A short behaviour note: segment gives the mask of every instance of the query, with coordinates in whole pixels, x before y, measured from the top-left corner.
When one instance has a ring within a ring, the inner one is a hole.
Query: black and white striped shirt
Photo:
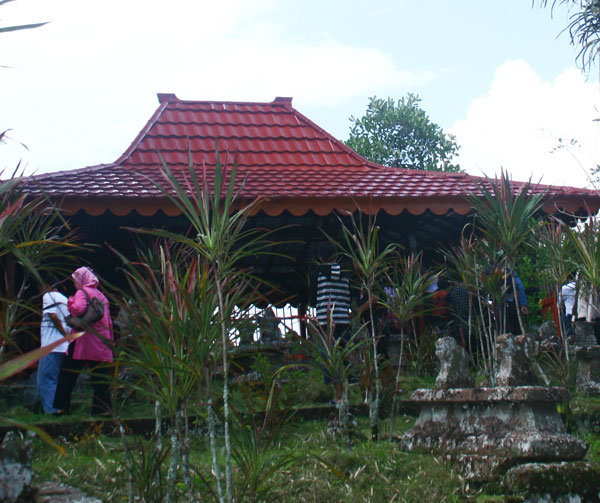
[[[349,278],[343,273],[339,264],[335,263],[326,263],[319,266],[317,280],[316,305],[316,317],[320,325],[327,326],[330,316],[335,324],[346,325],[350,323],[349,315],[350,305],[350,301]]]

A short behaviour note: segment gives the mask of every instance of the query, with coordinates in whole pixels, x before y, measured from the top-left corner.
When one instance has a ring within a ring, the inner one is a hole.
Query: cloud
[[[5,35],[0,40],[0,63],[13,68],[2,70],[3,91],[0,95],[0,131],[11,127],[15,142],[2,147],[1,167],[10,169],[20,159],[39,172],[76,168],[91,164],[113,161],[125,150],[157,106],[156,92],[171,92],[184,99],[256,101],[270,101],[276,96],[293,96],[295,106],[326,106],[339,105],[352,98],[374,94],[374,75],[377,89],[417,86],[436,78],[436,72],[415,72],[398,68],[396,61],[384,50],[342,43],[327,34],[301,29],[289,34],[272,14],[283,6],[275,0],[252,1],[238,0],[207,1],[109,0],[94,3],[77,0],[18,0],[2,8],[2,25],[51,20],[50,24],[39,29]],[[19,147],[17,141],[27,144],[29,151]]]
[[[585,186],[589,184],[586,173],[599,162],[600,145],[599,141],[600,95],[598,84],[587,82],[579,70],[572,68],[566,69],[552,81],[544,81],[526,62],[518,60],[507,62],[497,68],[487,94],[473,101],[467,110],[466,118],[458,121],[449,129],[461,146],[459,164],[471,174],[497,175],[503,167],[517,180],[527,180],[530,176],[534,182],[562,185]]]

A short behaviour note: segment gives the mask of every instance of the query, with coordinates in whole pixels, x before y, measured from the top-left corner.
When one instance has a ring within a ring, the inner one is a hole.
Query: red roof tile
[[[159,94],[160,105],[146,125],[122,156],[113,163],[37,176],[27,182],[27,191],[38,192],[38,183],[48,196],[61,201],[66,211],[76,211],[83,208],[90,214],[99,214],[108,209],[119,216],[135,209],[144,215],[150,215],[161,209],[168,214],[177,214],[176,210],[151,180],[161,182],[161,158],[182,179],[187,171],[189,151],[199,172],[205,169],[210,182],[214,177],[216,143],[222,160],[237,158],[239,195],[246,200],[264,198],[260,208],[272,216],[286,210],[298,216],[312,210],[319,214],[327,214],[334,210],[355,210],[357,206],[369,213],[384,209],[392,215],[407,210],[416,215],[428,210],[440,215],[452,210],[463,215],[471,209],[464,196],[477,192],[484,179],[464,174],[439,173],[386,167],[370,163],[312,122],[292,107],[290,98],[277,98],[270,103],[218,102],[181,101],[172,95]],[[572,212],[586,205],[595,212],[600,205],[600,198],[593,192],[575,188],[538,186],[535,191],[548,191],[547,210],[553,210],[556,204]]]

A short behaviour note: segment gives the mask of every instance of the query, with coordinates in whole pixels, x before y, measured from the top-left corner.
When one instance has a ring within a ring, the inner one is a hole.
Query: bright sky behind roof
[[[495,175],[504,166],[514,179],[575,186],[588,185],[583,169],[595,166],[600,149],[600,92],[596,67],[587,79],[575,66],[576,49],[571,46],[567,34],[558,35],[567,24],[568,10],[532,8],[531,0],[303,0],[169,0],[17,0],[0,7],[0,26],[46,21],[51,23],[38,29],[0,35],[0,121],[0,131],[11,128],[9,144],[1,146],[0,169],[13,170],[20,158],[27,164],[27,173],[61,170],[114,161],[131,143],[158,105],[156,92],[177,94],[178,98],[196,100],[271,101],[277,96],[293,96],[293,106],[342,141],[349,136],[349,116],[362,116],[370,96],[399,98],[410,92],[420,95],[423,107],[433,121],[455,135],[461,148],[459,162],[469,173]]]

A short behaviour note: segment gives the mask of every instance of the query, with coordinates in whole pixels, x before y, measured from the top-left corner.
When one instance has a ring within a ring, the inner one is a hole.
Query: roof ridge
[[[380,167],[372,163],[349,147],[342,141],[336,138],[330,133],[317,124],[293,107],[290,100],[289,104],[285,102],[284,106],[292,111],[309,126],[315,129],[327,137],[329,141],[339,146],[349,155],[356,158],[366,166],[373,167]]]
[[[64,176],[65,174],[69,175],[78,173],[83,171],[88,172],[91,170],[97,171],[106,168],[116,167],[119,165],[116,163],[104,163],[100,164],[92,165],[79,168],[49,172],[37,174],[33,174],[22,178],[28,180],[49,179]]]
[[[119,165],[123,163],[130,157],[137,147],[142,141],[152,128],[167,107],[169,102],[165,101],[166,102],[160,102],[160,105],[155,111],[142,130],[138,134],[130,145],[121,156],[120,155],[113,164]],[[161,95],[159,93],[159,101]],[[168,96],[175,96],[174,94]]]
[[[243,105],[277,105],[286,107],[291,105],[293,98],[291,97],[276,97],[272,102],[254,101],[243,101],[221,100],[187,100],[179,98],[174,93],[156,93],[160,104],[174,104],[178,103],[187,104],[220,104]]]

